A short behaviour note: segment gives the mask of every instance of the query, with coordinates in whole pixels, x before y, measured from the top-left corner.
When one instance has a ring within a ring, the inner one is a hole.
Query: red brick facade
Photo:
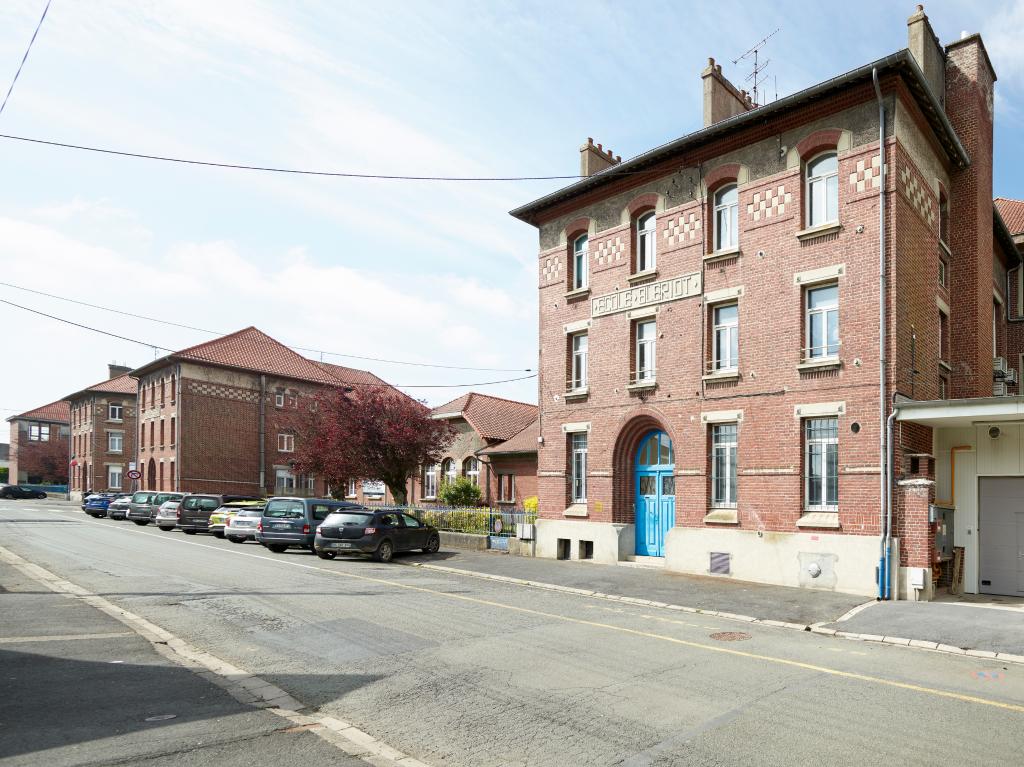
[[[87,491],[130,491],[139,486],[126,476],[136,461],[137,392],[135,379],[128,377],[126,368],[124,373],[69,396],[66,400],[70,407],[71,429],[71,473],[70,492],[76,500]]]
[[[64,484],[68,482],[69,410],[66,402],[55,402],[7,419],[10,424],[10,455],[9,484]]]

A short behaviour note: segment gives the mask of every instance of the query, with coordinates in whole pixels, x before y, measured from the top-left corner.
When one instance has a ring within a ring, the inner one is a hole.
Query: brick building
[[[146,489],[238,493],[258,495],[325,495],[329,491],[323,478],[295,475],[291,465],[297,438],[291,421],[303,399],[314,396],[325,387],[385,385],[379,378],[367,372],[309,360],[253,327],[167,355],[131,372],[138,383],[139,414],[138,446],[139,468],[143,473],[141,484]],[[362,486],[356,487],[355,498],[364,498]]]
[[[69,433],[69,407],[65,401],[57,401],[6,419],[10,424],[10,447],[9,484],[66,484],[68,479]]]
[[[455,439],[440,463],[424,469],[419,487],[414,488],[414,500],[435,502],[438,489],[444,483],[453,481],[458,477],[467,477],[481,488],[483,502],[493,505],[522,506],[521,499],[535,494],[536,460],[536,439],[533,445],[533,455],[520,451],[494,455],[487,452],[518,437],[537,420],[537,407],[530,404],[471,392],[433,409],[432,418],[448,421],[456,431]]]
[[[64,400],[68,403],[71,428],[70,494],[73,500],[79,500],[85,491],[127,491],[137,486],[126,477],[131,465],[136,459],[137,381],[128,375],[130,368],[110,364],[108,368],[109,379],[70,395]]]
[[[487,484],[486,498],[490,507],[522,509],[525,498],[537,497],[537,462],[538,440],[540,433],[538,420],[534,419],[531,423],[506,441],[478,450],[477,454],[486,468]]]
[[[581,181],[511,212],[539,229],[540,414],[538,554],[615,561],[643,556],[677,571],[870,594],[929,596],[936,555],[927,505],[934,496],[936,437],[930,425],[900,420],[887,441],[885,424],[895,401],[993,397],[993,359],[1019,359],[1007,350],[1006,277],[1021,261],[992,200],[993,71],[981,38],[974,34],[942,47],[921,8],[908,20],[908,48],[761,107],[728,82],[712,59],[704,72],[704,128],[625,162],[590,139],[581,149]]]

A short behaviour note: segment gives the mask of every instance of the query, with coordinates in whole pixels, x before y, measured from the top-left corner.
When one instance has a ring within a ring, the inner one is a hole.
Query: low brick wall
[[[489,549],[488,536],[484,535],[444,531],[440,531],[441,545],[442,549],[451,548],[485,551]],[[534,557],[534,541],[524,541],[514,538],[508,538],[508,553],[512,555]]]

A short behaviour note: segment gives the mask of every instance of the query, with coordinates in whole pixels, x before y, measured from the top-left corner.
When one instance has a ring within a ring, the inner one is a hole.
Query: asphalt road
[[[349,721],[388,744],[431,765],[671,765],[1024,764],[1024,667],[871,643],[863,643],[652,608],[646,610],[583,597],[363,560],[322,561],[302,551],[275,556],[254,544],[244,545],[90,518],[66,504],[0,501],[0,545],[156,624],[188,642],[276,684],[311,709]],[[44,696],[20,692],[27,720],[47,717]],[[262,755],[257,742],[249,751],[253,765],[283,761],[271,748]],[[0,615],[13,608],[12,595],[0,593]],[[0,753],[9,734],[0,727]],[[741,636],[714,637],[721,632],[743,632]]]

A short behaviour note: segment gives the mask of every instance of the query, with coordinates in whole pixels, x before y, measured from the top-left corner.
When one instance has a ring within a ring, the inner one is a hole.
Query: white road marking
[[[0,638],[0,644],[16,644],[37,642],[103,639],[130,636],[134,636],[133,632],[110,632],[106,633],[83,634],[71,635],[45,635],[14,637],[4,637]]]

